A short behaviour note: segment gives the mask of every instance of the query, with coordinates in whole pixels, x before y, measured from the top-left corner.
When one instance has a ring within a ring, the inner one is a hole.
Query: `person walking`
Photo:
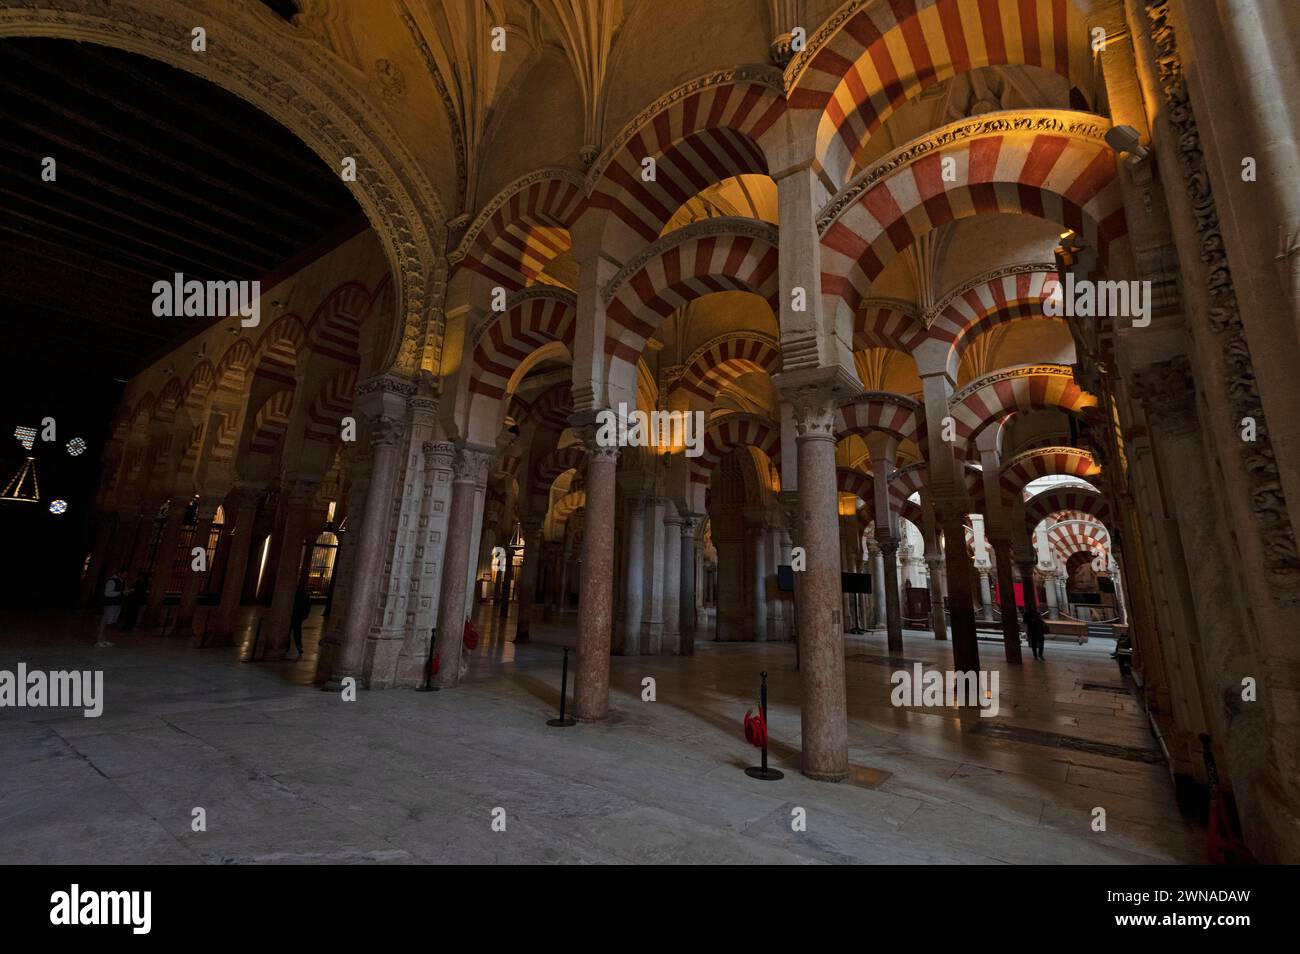
[[[1026,607],[1024,614],[1024,620],[1027,637],[1034,658],[1042,660],[1045,642],[1045,627],[1041,615],[1035,610]]]
[[[126,568],[121,568],[105,582],[103,608],[96,647],[110,647],[115,645],[107,639],[107,628],[117,624],[121,612],[126,590],[125,578],[127,572]]]
[[[291,618],[291,634],[300,659],[303,655],[302,623],[310,616],[311,603],[304,579],[300,579],[295,594]]]

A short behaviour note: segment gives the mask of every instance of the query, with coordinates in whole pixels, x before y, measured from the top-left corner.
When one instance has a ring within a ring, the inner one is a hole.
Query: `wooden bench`
[[[1088,641],[1087,623],[1059,619],[1055,620],[1043,619],[1047,636],[1056,639],[1071,639],[1081,644]]]

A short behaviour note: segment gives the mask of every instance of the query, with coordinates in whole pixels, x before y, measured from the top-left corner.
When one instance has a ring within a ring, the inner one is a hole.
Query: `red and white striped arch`
[[[272,454],[278,447],[288,427],[294,395],[291,389],[282,389],[272,394],[253,416],[249,447],[250,453],[266,455]]]
[[[1094,489],[1077,486],[1047,487],[1027,500],[1024,505],[1027,529],[1031,531],[1047,517],[1062,513],[1086,515],[1103,524],[1111,520],[1110,508],[1100,493]]]
[[[897,513],[901,514],[910,496],[923,490],[928,482],[928,465],[923,461],[908,465],[893,472],[890,477],[888,488],[891,508]],[[972,513],[984,513],[984,499],[982,472],[978,468],[964,464],[964,473],[967,495]]]
[[[841,467],[836,470],[837,488],[840,493],[852,494],[862,501],[862,506],[858,511],[864,522],[868,522],[874,518],[875,499],[874,494],[874,481],[871,475],[852,468]]]
[[[1071,86],[1090,95],[1096,82],[1087,26],[1070,0],[851,0],[810,41],[808,49],[791,63],[787,71],[788,102],[800,135],[816,130],[816,160],[838,187],[848,180],[865,143],[901,105],[925,89],[959,74],[987,66],[1008,64],[1036,66],[1067,78]]]
[[[357,366],[349,365],[338,369],[321,385],[308,406],[304,434],[306,439],[323,443],[331,443],[339,433],[342,418],[351,414],[356,391],[357,379]]]
[[[1072,414],[1078,414],[1099,404],[1096,397],[1078,386],[1069,367],[1062,365],[1033,365],[993,372],[972,382],[952,397],[950,412],[955,422],[956,436],[960,442],[971,442],[983,428],[1014,412],[1053,408]]]
[[[711,340],[692,355],[677,385],[711,403],[715,400],[719,390],[726,384],[746,374],[753,373],[775,374],[779,370],[781,361],[778,344],[766,336],[748,332],[738,332]]]
[[[861,303],[855,317],[853,347],[855,351],[875,347],[889,348],[912,354],[926,338],[927,332],[923,320],[910,303],[889,299],[869,299]]]
[[[835,415],[835,435],[837,440],[853,435],[866,435],[874,431],[886,433],[898,441],[924,442],[924,414],[917,403],[905,397],[887,392],[865,392],[840,405]]]
[[[261,381],[289,388],[296,386],[296,371],[298,356],[306,344],[307,334],[301,319],[292,312],[277,318],[260,336],[254,352],[254,376]]]
[[[893,258],[923,234],[955,220],[981,214],[1014,213],[1046,219],[1078,232],[1087,245],[1096,249],[1104,269],[1111,242],[1127,233],[1114,153],[1104,142],[1105,121],[1089,114],[1055,109],[988,114],[947,125],[900,149],[838,196],[818,222],[821,230],[823,295],[842,300],[854,314],[875,280]]]
[[[715,183],[743,174],[768,174],[766,158],[758,143],[784,112],[785,103],[779,77],[773,70],[757,67],[710,74],[679,87],[641,114],[633,119],[606,149],[588,175],[588,207],[608,211],[608,221],[602,247],[617,257],[626,257],[645,244],[656,240],[675,212],[694,195]],[[654,181],[643,181],[643,159],[655,159]]]
[[[225,350],[215,369],[216,386],[224,390],[236,392],[242,390],[245,374],[253,366],[254,358],[253,347],[249,340],[241,337]]]
[[[1004,508],[1009,508],[1018,500],[1023,500],[1023,491],[1033,480],[1050,475],[1064,475],[1092,481],[1102,470],[1089,452],[1078,448],[1058,446],[1026,451],[1012,458],[1003,465],[1000,471],[999,480]]]
[[[1066,564],[1074,554],[1084,552],[1095,555],[1101,553],[1109,556],[1111,549],[1110,538],[1105,528],[1098,524],[1079,521],[1068,521],[1055,525],[1047,531],[1047,539],[1050,548],[1062,565]]]
[[[334,288],[318,306],[308,326],[307,342],[313,354],[331,358],[344,363],[355,364],[359,362],[361,327],[369,313],[373,299],[368,289],[360,282],[348,281]]]
[[[453,265],[460,264],[482,276],[489,282],[513,291],[531,285],[554,259],[571,248],[570,227],[583,208],[585,186],[578,174],[562,169],[543,169],[522,178],[503,189],[474,220],[451,260]]]
[[[571,291],[551,286],[542,286],[519,293],[507,302],[506,310],[482,327],[471,358],[469,391],[498,400],[505,395],[507,384],[519,365],[538,349],[552,342],[561,342],[572,351],[576,313],[576,299]]]
[[[705,431],[702,455],[689,459],[690,479],[695,484],[708,485],[713,469],[724,454],[739,447],[750,446],[762,451],[775,466],[779,466],[780,450],[780,427],[770,420],[758,415],[746,413],[735,413],[718,417],[709,423]]]
[[[571,384],[564,382],[552,387],[537,397],[516,419],[521,431],[532,425],[554,432],[561,432],[569,426],[568,421],[573,412],[573,404]]]
[[[701,221],[672,232],[647,249],[620,272],[605,291],[607,321],[605,351],[613,363],[622,361],[635,381],[635,366],[646,343],[668,315],[701,296],[724,291],[747,291],[761,296],[776,313],[778,293],[777,230],[772,226],[746,219],[719,218]]]
[[[206,430],[205,422],[200,422],[191,429],[179,466],[179,473],[186,475],[193,475],[197,469]]]
[[[152,416],[154,420],[170,423],[175,420],[175,412],[180,407],[183,397],[183,386],[179,378],[171,375],[153,403]]]
[[[569,469],[585,469],[586,455],[585,449],[580,442],[551,450],[537,460],[532,469],[531,492],[536,493],[546,493],[557,478]]]
[[[213,460],[227,462],[233,460],[240,435],[242,416],[239,410],[233,410],[221,414],[212,445]]]
[[[970,284],[944,303],[929,330],[930,338],[949,344],[947,367],[950,375],[956,378],[963,353],[978,336],[999,325],[1020,319],[1064,320],[1047,316],[1042,304],[1059,286],[1059,279],[1054,267],[1044,266],[1030,271],[1017,271]]]
[[[216,383],[216,373],[214,367],[208,360],[204,359],[199,362],[191,372],[182,388],[182,403],[191,413],[201,410]]]

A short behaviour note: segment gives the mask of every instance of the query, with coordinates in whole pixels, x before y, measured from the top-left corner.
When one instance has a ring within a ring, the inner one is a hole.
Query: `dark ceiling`
[[[159,62],[91,44],[26,38],[0,40],[0,333],[30,367],[71,368],[98,378],[128,378],[197,329],[204,319],[154,317],[152,284],[180,272],[196,280],[260,280],[306,249],[361,225],[359,208],[336,172],[275,121],[217,86]],[[48,156],[57,161],[57,180],[41,181],[42,159]]]

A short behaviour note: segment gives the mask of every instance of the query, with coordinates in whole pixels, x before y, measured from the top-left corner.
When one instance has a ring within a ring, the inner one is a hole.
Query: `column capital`
[[[455,446],[455,451],[451,464],[454,483],[472,482],[477,485],[486,485],[488,470],[494,455],[493,449],[458,442]]]
[[[322,482],[313,478],[287,477],[282,484],[282,491],[287,503],[292,506],[307,506],[315,496]]]
[[[450,470],[452,465],[452,460],[455,454],[455,445],[450,442],[441,441],[437,442],[425,441],[422,445],[425,467],[429,469]]]
[[[693,536],[697,527],[701,520],[703,515],[688,511],[678,513],[682,529],[682,536]]]
[[[784,401],[790,403],[798,439],[814,439],[835,440],[834,425],[835,413],[843,400],[861,392],[861,383],[842,366],[835,365],[831,367],[805,368],[773,375],[773,382]]]
[[[1161,429],[1182,436],[1195,432],[1198,422],[1195,410],[1195,385],[1189,361],[1185,355],[1178,355],[1168,360],[1147,366],[1131,375],[1134,395],[1151,421],[1159,424]]]
[[[382,446],[394,446],[400,444],[405,434],[406,425],[403,418],[381,414],[368,418],[370,441],[372,449]]]

